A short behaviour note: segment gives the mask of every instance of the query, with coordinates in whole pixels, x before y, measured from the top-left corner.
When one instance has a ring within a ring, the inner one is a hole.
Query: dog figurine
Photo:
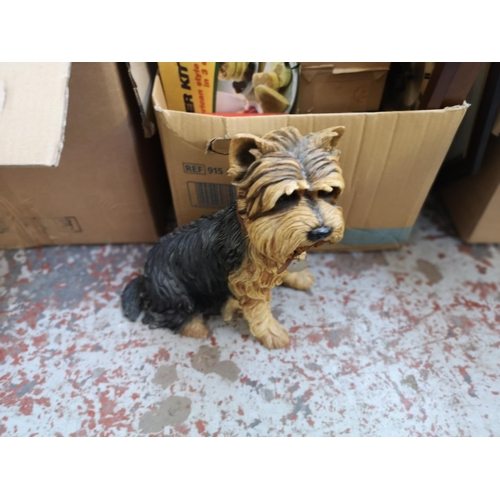
[[[271,289],[280,284],[300,290],[308,290],[314,283],[314,276],[307,270],[291,273],[287,268],[295,260],[304,259],[306,250],[325,243],[336,244],[342,239],[344,230],[343,211],[336,203],[345,186],[339,162],[340,151],[336,147],[344,132],[345,127],[335,127],[303,136],[295,127],[286,127],[267,134],[261,138],[250,134],[237,134],[230,143],[228,173],[237,189],[237,201],[216,213],[185,225],[162,237],[149,253],[143,275],[129,282],[122,295],[122,306],[125,316],[134,322],[144,310],[142,322],[152,328],[166,328],[190,337],[204,338],[210,333],[201,315],[222,313],[224,320],[229,321],[237,309],[241,309],[252,333],[266,348],[281,348],[289,342],[288,330],[271,315]]]

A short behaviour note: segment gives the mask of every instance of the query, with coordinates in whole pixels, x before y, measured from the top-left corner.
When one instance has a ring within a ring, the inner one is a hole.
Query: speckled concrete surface
[[[268,351],[252,338],[242,318],[226,324],[218,316],[208,320],[212,333],[206,341],[180,337],[165,330],[150,330],[139,323],[128,323],[121,315],[118,296],[126,282],[142,269],[149,246],[61,247],[0,252],[0,434],[4,436],[374,436],[500,436],[500,248],[496,246],[467,246],[457,239],[443,214],[428,205],[414,230],[408,247],[397,252],[314,254],[308,258],[318,281],[312,291],[306,293],[284,288],[274,290],[273,312],[291,331],[291,344],[284,350]]]

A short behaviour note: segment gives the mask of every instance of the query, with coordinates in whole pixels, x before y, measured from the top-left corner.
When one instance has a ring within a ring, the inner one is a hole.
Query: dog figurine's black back
[[[194,315],[206,313],[219,314],[223,305],[231,295],[228,286],[228,275],[241,265],[246,251],[245,237],[236,214],[236,203],[229,206],[212,215],[201,218],[177,229],[160,239],[149,253],[145,267],[144,275],[136,278],[127,285],[122,296],[122,305],[125,316],[132,321],[136,320],[144,309],[143,323],[153,328],[169,328],[177,333]]]

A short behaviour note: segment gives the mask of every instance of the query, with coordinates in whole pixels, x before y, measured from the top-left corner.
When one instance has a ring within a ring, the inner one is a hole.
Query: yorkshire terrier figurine
[[[122,305],[125,316],[134,322],[144,310],[142,322],[152,328],[166,328],[190,337],[205,338],[209,331],[202,318],[203,314],[222,314],[224,320],[229,321],[237,309],[241,309],[252,333],[266,348],[281,348],[289,342],[288,330],[271,315],[271,289],[281,284],[300,290],[309,290],[316,279],[307,269],[291,273],[290,264],[304,259],[306,250],[325,243],[336,244],[342,239],[344,231],[343,211],[336,203],[345,186],[339,162],[340,151],[336,147],[344,132],[345,127],[335,127],[303,136],[295,127],[286,127],[267,134],[262,138],[249,134],[237,134],[230,143],[228,173],[237,189],[237,201],[216,213],[185,225],[162,237],[149,253],[143,275],[136,278],[127,285],[122,295]]]

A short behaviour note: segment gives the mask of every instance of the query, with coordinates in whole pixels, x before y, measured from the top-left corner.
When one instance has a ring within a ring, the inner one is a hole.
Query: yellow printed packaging
[[[158,62],[160,75],[165,94],[168,109],[172,110],[189,112],[194,113],[213,113],[215,101],[214,97],[217,71],[217,63],[213,62]]]
[[[176,62],[158,62],[160,75],[168,110],[207,114],[216,114],[227,116],[254,114],[286,114],[295,112],[298,89],[299,67],[297,63],[245,62],[196,63]]]

